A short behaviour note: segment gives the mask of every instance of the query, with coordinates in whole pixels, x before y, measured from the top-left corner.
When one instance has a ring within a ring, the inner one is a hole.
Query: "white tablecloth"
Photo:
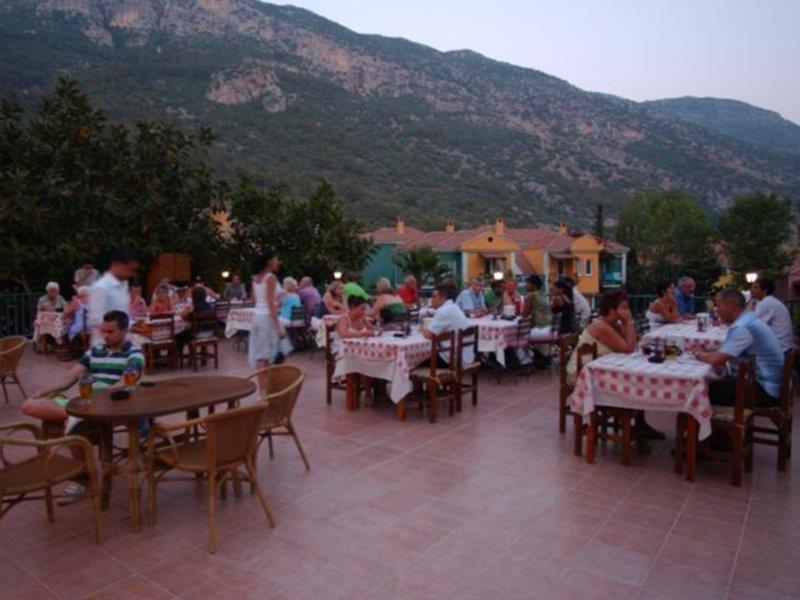
[[[587,364],[583,367],[570,400],[573,411],[586,417],[594,410],[596,405],[635,409],[688,413],[696,419],[699,425],[699,439],[710,436],[712,411],[708,394],[708,381],[714,378],[712,367],[686,355],[674,360],[668,360],[661,364],[651,363],[643,355],[614,353],[602,357]]]
[[[237,331],[250,331],[252,326],[252,319],[254,309],[250,307],[251,308],[232,308],[228,311],[226,319],[225,334],[227,338],[233,337]]]
[[[326,344],[325,326],[331,325],[335,325],[341,315],[332,314],[328,314],[320,318],[315,317],[311,319],[311,328],[316,331],[315,338],[316,343],[319,348],[324,348]]]
[[[341,341],[339,355],[334,373],[336,377],[357,373],[376,378],[383,379],[391,383],[390,399],[396,403],[403,399],[412,389],[409,371],[430,357],[431,342],[418,333],[405,338],[397,338],[390,333],[371,338],[350,338]]]
[[[696,322],[686,323],[668,324],[649,331],[642,339],[642,343],[652,343],[656,338],[665,339],[672,338],[680,340],[686,352],[715,351],[723,344],[727,333],[727,326],[709,326],[705,332],[698,332]]]

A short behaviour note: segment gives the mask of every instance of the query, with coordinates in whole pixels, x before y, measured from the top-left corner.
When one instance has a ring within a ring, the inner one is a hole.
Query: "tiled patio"
[[[20,504],[0,524],[0,598],[175,598],[441,598],[800,598],[800,521],[797,458],[785,475],[776,472],[774,449],[758,446],[754,473],[740,490],[729,486],[727,464],[700,462],[697,482],[691,485],[672,472],[670,441],[655,443],[651,455],[634,457],[633,467],[623,467],[610,446],[593,466],[571,455],[571,437],[557,434],[555,407],[556,381],[544,374],[498,384],[482,379],[479,406],[431,425],[412,410],[406,423],[397,423],[388,405],[347,414],[342,393],[335,393],[333,407],[324,405],[323,354],[292,356],[309,374],[293,419],[313,465],[307,474],[290,439],[277,439],[274,461],[263,450],[259,466],[262,483],[276,513],[278,526],[271,531],[254,496],[229,497],[219,503],[218,554],[206,553],[206,491],[202,484],[166,484],[158,490],[158,524],[137,534],[128,532],[127,482],[116,479],[111,508],[104,515],[104,541],[98,546],[91,542],[90,510],[85,502],[56,509],[56,524],[47,523],[43,503]],[[51,372],[70,366],[29,351],[23,359],[22,382],[32,390]],[[225,344],[220,372],[239,376],[249,373],[244,354]],[[0,407],[1,421],[19,420],[19,395],[15,392],[12,404]],[[653,415],[651,423],[672,435],[673,420]]]

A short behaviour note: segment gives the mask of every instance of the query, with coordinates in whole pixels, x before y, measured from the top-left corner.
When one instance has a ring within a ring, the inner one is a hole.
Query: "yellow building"
[[[373,277],[379,274],[397,282],[402,275],[389,268],[391,255],[426,245],[432,247],[449,266],[457,278],[466,281],[477,275],[491,276],[496,271],[510,272],[520,276],[535,274],[542,276],[548,286],[560,276],[569,276],[577,281],[578,289],[585,294],[595,294],[608,287],[618,287],[625,284],[627,247],[590,234],[569,232],[563,223],[557,229],[540,228],[507,228],[502,217],[492,225],[485,225],[472,229],[458,230],[451,219],[446,222],[443,230],[426,232],[406,227],[402,219],[398,219],[396,227],[376,230],[371,237],[379,247],[379,251],[367,270]]]

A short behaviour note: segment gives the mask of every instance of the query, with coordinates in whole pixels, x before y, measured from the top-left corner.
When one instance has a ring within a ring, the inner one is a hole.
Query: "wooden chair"
[[[794,383],[795,365],[798,351],[794,348],[786,352],[784,362],[779,407],[754,407],[754,418],[768,419],[775,427],[753,425],[754,434],[753,443],[777,446],[777,470],[785,471],[791,455]]]
[[[309,329],[307,313],[303,307],[293,307],[291,314],[290,324],[286,328],[287,334],[294,347],[298,349],[311,348],[315,345],[313,336],[311,334]]]
[[[9,397],[6,385],[7,381],[12,382],[17,385],[22,393],[24,399],[27,395],[20,381],[16,371],[24,351],[27,340],[24,336],[11,336],[0,339],[0,383],[2,386],[5,402],[9,404]]]
[[[164,481],[186,480],[195,481],[197,476],[206,476],[208,483],[209,521],[209,552],[213,553],[216,549],[216,496],[230,478],[237,490],[239,480],[250,481],[252,492],[257,495],[271,527],[275,525],[274,517],[260,489],[254,467],[254,456],[258,442],[258,433],[269,406],[263,402],[254,405],[213,414],[197,419],[167,426],[157,424],[151,427],[147,440],[148,515],[150,524],[154,524],[156,518],[155,497],[157,485]],[[187,431],[196,425],[205,431],[205,437],[192,441],[184,434],[178,442],[171,433],[180,430]],[[193,474],[187,477],[165,477],[171,469]]]
[[[476,406],[478,402],[478,373],[481,367],[481,363],[478,359],[478,340],[479,330],[478,326],[471,326],[458,332],[456,364],[456,382],[459,388],[459,392],[457,398],[457,411],[461,411],[461,401],[464,393],[471,393],[472,397],[472,405]],[[463,358],[463,350],[471,346],[473,353],[473,362],[469,363],[464,363]],[[470,379],[469,383],[464,382],[466,378]]]
[[[582,439],[585,434],[587,437],[587,460],[593,461],[595,442],[596,437],[593,433],[596,429],[596,420],[597,406],[594,412],[590,416],[590,422],[584,425],[583,416],[579,414],[570,412],[573,416],[574,426],[574,454],[581,457],[582,451]],[[574,351],[576,356],[576,379],[584,366],[584,356],[591,356],[591,360],[595,360],[598,355],[597,343],[585,343],[576,347]],[[566,373],[566,366],[564,366],[565,386],[567,382]],[[577,337],[574,342],[577,346]],[[565,398],[565,403],[567,398],[569,394]]]
[[[567,372],[567,365],[570,357],[577,345],[579,337],[577,334],[566,334],[559,337],[559,432],[563,434],[566,432],[566,423],[567,417],[573,414],[568,405],[568,399],[574,390],[574,387],[569,380]]]
[[[306,377],[305,373],[299,368],[295,366],[282,364],[269,366],[258,370],[248,377],[252,379],[256,378],[264,382],[263,394],[259,400],[268,406],[259,433],[258,447],[267,438],[270,458],[274,458],[273,435],[288,435],[292,437],[306,469],[310,471],[310,465],[301,444],[291,419],[292,412]],[[255,465],[258,450],[254,456]]]
[[[146,370],[151,374],[157,365],[163,365],[172,368],[176,367],[179,359],[178,348],[175,338],[175,317],[170,314],[165,315],[159,315],[151,317],[149,327],[151,336],[158,330],[158,337],[163,339],[151,339],[145,346]]]
[[[741,486],[743,466],[748,473],[752,471],[754,431],[755,381],[755,365],[753,359],[739,360],[735,392],[735,406],[712,406],[713,414],[711,419],[712,431],[724,434],[730,440],[732,452],[709,449],[706,453],[714,458],[729,459],[732,467],[731,484],[737,487]],[[691,417],[682,413],[677,416],[675,459],[675,471],[681,472],[685,457],[686,449],[687,419]]]
[[[518,319],[516,331],[516,339],[514,347],[509,350],[514,353],[517,349],[521,349],[525,359],[529,360],[524,362],[518,358],[511,364],[516,364],[516,373],[530,375],[533,370],[534,349],[531,343],[531,333],[532,321],[530,317],[526,317]]]
[[[432,338],[431,345],[430,365],[413,369],[410,374],[410,378],[414,386],[414,391],[409,398],[402,399],[396,406],[397,417],[400,421],[404,420],[407,401],[411,400],[415,402],[423,409],[426,404],[428,408],[430,422],[435,424],[437,413],[437,407],[440,402],[447,402],[449,407],[449,414],[453,416],[455,406],[460,400],[459,394],[460,390],[456,380],[456,355],[455,332],[449,331]],[[448,356],[447,366],[443,368],[437,366],[437,357],[441,354]]]
[[[186,345],[188,351],[181,356],[181,366],[186,360],[192,367],[193,371],[198,371],[198,362],[205,366],[209,358],[214,360],[214,369],[218,369],[218,362],[219,352],[218,339],[216,335],[217,319],[214,311],[192,313],[189,317],[192,337]]]
[[[335,325],[331,324],[323,325],[325,328],[325,352],[326,368],[325,372],[326,376],[326,404],[330,405],[332,402],[332,390],[347,391],[347,384],[345,380],[335,381],[334,376],[336,361],[332,346],[332,338],[335,331]],[[355,382],[356,388],[355,393],[358,397],[360,393],[359,386],[359,378],[355,377]]]
[[[54,522],[53,499],[61,496],[52,492],[54,485],[81,477],[88,478],[94,524],[95,542],[101,542],[100,502],[100,487],[98,483],[94,454],[90,442],[82,436],[69,436],[45,439],[42,430],[30,423],[18,422],[0,425],[0,446],[0,519],[14,506],[22,501],[45,500],[48,520]],[[36,449],[36,454],[29,458],[13,463],[5,457],[4,451],[6,446],[24,447]],[[65,449],[75,450],[80,458],[58,452]],[[25,432],[32,434],[33,439],[27,439],[14,434]],[[43,492],[42,496],[28,496],[37,492]]]

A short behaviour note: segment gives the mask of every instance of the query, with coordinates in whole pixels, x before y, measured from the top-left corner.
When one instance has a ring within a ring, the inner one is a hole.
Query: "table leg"
[[[694,417],[687,414],[687,436],[685,444],[685,479],[690,482],[694,481],[697,451],[697,428],[698,424]]]
[[[355,410],[356,402],[356,379],[359,375],[352,373],[346,374],[346,400],[347,410],[351,412]]]
[[[127,425],[129,445],[128,443],[128,451],[130,486],[131,531],[137,532],[141,530],[141,515],[140,510],[141,504],[140,481],[140,442],[138,421],[129,421]]]
[[[101,423],[100,428],[99,450],[102,473],[101,502],[101,508],[104,510],[108,509],[112,484],[113,470],[113,426],[109,423]]]

